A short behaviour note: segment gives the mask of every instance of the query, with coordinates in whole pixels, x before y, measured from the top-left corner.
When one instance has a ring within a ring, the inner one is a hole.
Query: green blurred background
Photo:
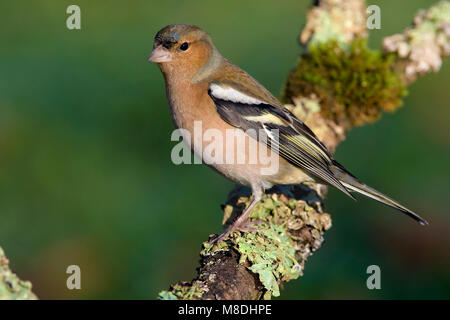
[[[31,280],[39,298],[154,299],[158,292],[176,281],[193,279],[200,244],[210,233],[219,232],[222,215],[220,208],[233,184],[203,165],[173,165],[170,159],[172,126],[165,97],[163,79],[157,67],[146,62],[155,33],[165,25],[173,23],[195,23],[209,32],[223,55],[247,71],[277,95],[301,51],[297,41],[310,1],[132,1],[10,1],[0,2],[0,245],[5,249],[13,268],[22,278]],[[327,233],[324,245],[307,263],[304,277],[286,285],[281,297],[286,299],[391,298],[450,298],[450,254],[449,179],[450,139],[449,135],[450,61],[446,61],[439,73],[425,76],[411,86],[403,107],[396,114],[388,114],[375,124],[354,129],[337,151],[336,158],[364,181],[408,205],[431,222],[427,229],[373,201],[362,199],[355,203],[336,190],[330,190],[326,210],[332,213],[334,227]],[[386,1],[368,2],[380,5],[382,29],[370,32],[370,47],[379,48],[382,37],[401,31],[410,24],[417,9],[429,7],[433,0]],[[69,291],[66,287],[66,267],[72,264],[80,265],[82,273],[82,290]],[[82,29],[71,31],[66,28],[66,9],[71,3],[81,6]],[[373,264],[381,266],[381,290],[368,290],[366,268]]]

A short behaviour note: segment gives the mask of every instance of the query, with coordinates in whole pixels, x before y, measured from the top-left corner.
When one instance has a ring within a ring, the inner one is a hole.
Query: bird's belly
[[[274,185],[281,184],[298,184],[304,182],[316,181],[315,179],[305,171],[293,165],[283,158],[279,157],[279,169],[277,173],[267,178],[269,182]]]
[[[209,166],[227,178],[237,183],[253,187],[261,187],[266,189],[276,184],[293,184],[312,180],[302,170],[292,165],[268,148],[265,143],[260,143],[248,135],[241,129],[232,126],[220,118],[213,102],[206,93],[191,101],[180,101],[169,95],[168,99],[172,110],[173,119],[177,127],[182,130],[183,140],[203,163]],[[191,90],[188,86],[181,90]]]
[[[279,160],[278,156],[265,146],[248,135],[241,129],[229,126],[217,125],[213,123],[204,124],[200,135],[198,126],[194,128],[190,144],[191,148],[197,157],[202,159],[202,162],[209,166],[227,178],[239,184],[250,186],[261,186],[268,189],[272,184],[268,182],[270,177],[278,174],[279,168],[278,164]]]
[[[185,140],[198,158],[202,159],[202,162],[209,166],[227,178],[242,185],[263,187],[265,189],[277,184],[295,184],[307,181],[312,181],[311,177],[301,169],[294,166],[271,150],[263,143],[261,143],[249,136],[241,129],[230,126],[217,125],[213,123],[203,123],[201,127],[197,125],[189,126],[189,137],[185,137]]]

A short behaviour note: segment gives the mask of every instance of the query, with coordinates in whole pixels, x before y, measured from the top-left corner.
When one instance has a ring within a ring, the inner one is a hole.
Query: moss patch
[[[338,123],[347,123],[352,126],[374,121],[380,117],[382,111],[392,112],[402,104],[402,99],[406,94],[406,89],[400,76],[393,71],[393,64],[395,60],[395,55],[383,53],[369,49],[365,39],[355,39],[346,49],[336,41],[321,42],[309,47],[309,52],[302,55],[295,70],[289,75],[282,97],[285,102],[291,102],[292,98],[301,96],[306,97],[313,95],[318,96],[321,104],[321,112],[323,116]]]

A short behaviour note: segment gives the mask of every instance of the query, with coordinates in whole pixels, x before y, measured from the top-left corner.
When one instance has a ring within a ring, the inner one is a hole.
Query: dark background
[[[172,126],[165,97],[163,79],[156,65],[146,63],[155,33],[165,25],[175,23],[195,23],[209,32],[223,55],[250,73],[277,96],[301,50],[297,41],[310,1],[132,1],[22,1],[1,1],[0,9],[0,243],[11,260],[11,266],[21,277],[32,281],[39,298],[155,298],[158,292],[179,280],[190,280],[194,274],[201,242],[211,233],[221,231],[222,214],[220,208],[233,184],[203,165],[173,165],[170,160]],[[387,114],[375,124],[352,130],[347,139],[337,150],[336,158],[363,181],[392,196],[421,214],[432,224],[426,228],[371,200],[361,199],[356,204],[335,189],[329,192],[326,210],[332,214],[334,227],[327,233],[324,245],[307,263],[304,277],[286,285],[281,297],[291,299],[367,298],[372,299],[412,298],[450,298],[449,135],[450,61],[446,61],[439,73],[427,75],[412,85],[401,109],[394,114]],[[429,7],[434,1],[369,1],[381,7],[381,29],[370,31],[370,47],[379,48],[382,37],[401,31],[410,24],[417,9]],[[82,290],[70,292],[66,287],[66,267],[72,264],[80,265],[82,272]],[[66,28],[66,9],[71,3],[81,6],[82,29],[71,31]],[[373,264],[380,265],[382,290],[366,289],[366,267]]]

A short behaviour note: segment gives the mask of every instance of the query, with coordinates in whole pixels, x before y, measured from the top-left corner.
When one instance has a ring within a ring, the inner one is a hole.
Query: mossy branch
[[[402,104],[402,99],[406,94],[406,86],[420,76],[430,71],[438,71],[443,57],[450,55],[450,2],[441,2],[425,11],[420,11],[414,20],[414,25],[401,34],[384,39],[384,51],[371,50],[367,47],[366,2],[361,0],[322,0],[317,2],[308,12],[306,25],[300,36],[300,42],[306,50],[300,57],[297,66],[289,75],[281,97],[288,107],[313,130],[332,152],[343,139],[350,128],[376,120],[386,111],[392,112]],[[202,246],[197,278],[189,282],[180,282],[159,294],[160,299],[269,299],[280,294],[280,284],[302,276],[307,258],[322,245],[324,232],[331,227],[330,215],[323,212],[323,199],[327,189],[323,186],[302,184],[295,186],[276,187],[268,191],[250,218],[264,220],[257,234],[234,233],[226,242],[213,246],[205,242]],[[230,193],[224,209],[224,226],[249,203],[249,189],[238,187]]]
[[[20,280],[17,275],[12,272],[9,267],[9,261],[5,255],[3,250],[0,246],[0,300],[36,300],[37,298],[35,294],[31,290],[31,283],[27,281]]]

